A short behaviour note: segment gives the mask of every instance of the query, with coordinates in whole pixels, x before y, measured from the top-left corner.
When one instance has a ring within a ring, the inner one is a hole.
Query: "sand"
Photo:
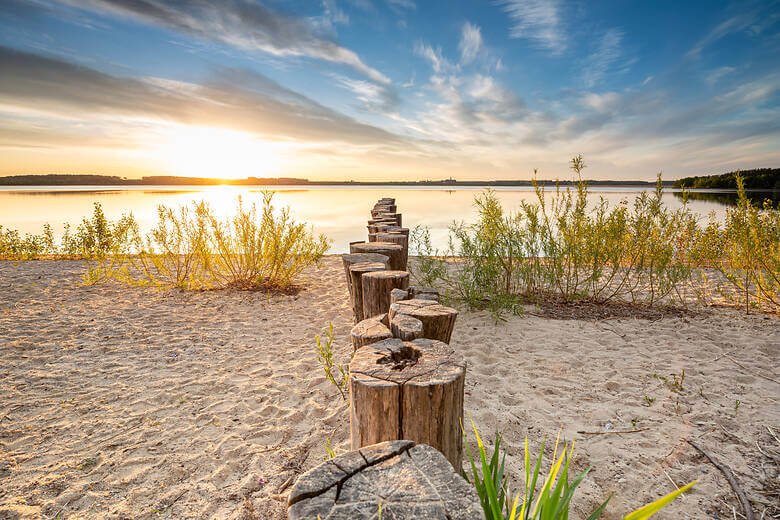
[[[339,257],[331,257],[307,273],[308,286],[296,296],[270,296],[262,293],[161,291],[116,285],[78,286],[82,265],[75,261],[0,262],[0,518],[241,518],[284,519],[289,480],[326,459],[326,437],[339,453],[348,447],[348,417],[345,403],[319,370],[312,337],[332,320],[340,359],[348,358],[351,315]],[[603,519],[613,519],[697,478],[697,486],[657,516],[661,519],[732,518],[731,506],[740,508],[724,477],[683,440],[694,439],[731,467],[759,514],[767,506],[766,518],[780,512],[779,445],[767,426],[780,438],[780,385],[758,375],[780,380],[780,321],[775,317],[717,308],[644,317],[550,319],[542,309],[529,308],[529,313],[497,325],[485,312],[462,312],[451,343],[468,361],[465,408],[485,438],[502,430],[509,473],[520,478],[524,436],[535,451],[546,434],[549,446],[559,429],[567,440],[580,431],[642,430],[627,434],[577,434],[575,469],[593,468],[574,500],[572,518],[578,518],[614,493]],[[673,383],[685,370],[681,390]]]

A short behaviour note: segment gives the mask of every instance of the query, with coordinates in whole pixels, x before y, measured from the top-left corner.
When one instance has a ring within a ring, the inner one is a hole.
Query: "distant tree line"
[[[682,178],[674,182],[674,188],[707,188],[730,189],[737,189],[736,178],[736,171],[717,175],[697,176]],[[745,170],[738,171],[743,178],[746,190],[747,189],[780,190],[780,168],[759,168],[761,169]]]

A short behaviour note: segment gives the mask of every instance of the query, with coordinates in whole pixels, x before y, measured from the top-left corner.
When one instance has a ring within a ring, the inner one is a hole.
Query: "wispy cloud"
[[[272,10],[258,3],[235,0],[227,0],[217,3],[181,0],[59,0],[78,8],[133,18],[141,22],[157,25],[199,37],[221,42],[245,50],[259,50],[277,56],[302,56],[324,60],[349,66],[377,82],[386,83],[391,82],[384,74],[364,63],[356,53],[318,34],[313,25],[303,19]],[[342,15],[331,13],[332,20],[343,19]]]
[[[417,42],[414,49],[416,54],[426,59],[430,62],[435,73],[441,73],[454,68],[454,65],[451,63],[443,56],[441,47],[437,47],[435,48],[428,44],[423,42]]]
[[[461,37],[459,45],[459,49],[461,53],[461,62],[465,64],[469,63],[475,59],[483,46],[483,41],[480,28],[469,22],[467,22],[462,25]]]
[[[686,57],[693,59],[698,58],[706,47],[716,42],[729,34],[743,31],[755,26],[757,19],[757,13],[754,11],[737,14],[727,19],[716,26],[706,35],[701,39],[686,53]]]
[[[87,121],[106,119],[116,121],[152,121],[220,127],[252,133],[265,139],[307,142],[342,142],[356,144],[390,144],[399,142],[398,136],[373,126],[361,123],[291,90],[256,72],[240,69],[223,68],[215,72],[215,79],[207,83],[197,84],[169,80],[124,78],[110,75],[68,62],[0,47],[0,104],[6,110],[33,110],[37,113],[61,117],[70,117]]]
[[[346,77],[342,75],[334,74],[332,76],[340,86],[352,92],[355,96],[362,104],[362,108],[375,112],[386,113],[395,111],[399,102],[397,92],[391,87],[363,80],[358,80]]]
[[[722,78],[736,71],[735,67],[728,66],[724,66],[713,70],[706,75],[705,81],[711,85],[713,85],[718,82]]]
[[[607,31],[601,38],[595,51],[588,56],[585,61],[585,67],[583,71],[583,80],[586,88],[591,88],[603,80],[605,76],[613,67],[622,56],[621,44],[623,39],[624,34],[621,30],[613,28]]]
[[[504,0],[503,5],[504,9],[512,20],[513,24],[510,30],[510,37],[526,39],[533,42],[539,47],[547,50],[554,54],[560,54],[566,49],[567,43],[560,16],[560,4],[558,0]]]

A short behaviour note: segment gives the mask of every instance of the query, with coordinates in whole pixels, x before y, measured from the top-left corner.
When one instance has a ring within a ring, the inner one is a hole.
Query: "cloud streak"
[[[374,68],[369,66],[354,52],[319,34],[311,24],[302,19],[277,12],[257,3],[240,0],[225,0],[218,3],[200,0],[59,0],[79,9],[130,18],[143,23],[156,25],[201,38],[217,41],[244,50],[258,50],[277,56],[300,56],[318,59],[349,66],[374,81],[385,84],[390,82],[389,78]],[[341,14],[334,20],[343,22],[345,17]],[[334,17],[333,12],[327,11],[326,16]]]
[[[400,138],[392,133],[354,120],[283,86],[256,72],[239,69],[220,69],[211,83],[199,84],[150,79],[146,80],[118,77],[60,60],[0,47],[0,104],[9,109],[25,110],[88,121],[100,118],[111,121],[159,121],[193,125],[222,127],[249,132],[267,139],[312,142],[340,142],[358,145],[390,146],[400,144]]]
[[[513,22],[510,32],[510,37],[530,40],[539,47],[555,54],[560,54],[568,47],[560,16],[560,5],[558,0],[505,0],[503,4],[503,8]]]

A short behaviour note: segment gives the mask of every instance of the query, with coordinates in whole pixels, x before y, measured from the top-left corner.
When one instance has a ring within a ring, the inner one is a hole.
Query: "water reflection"
[[[472,198],[483,188],[458,188],[381,186],[359,187],[320,186],[307,188],[274,186],[274,203],[279,208],[288,206],[296,220],[309,222],[317,232],[324,233],[334,241],[330,252],[338,253],[346,251],[350,241],[364,238],[369,211],[375,201],[382,197],[396,197],[405,226],[428,225],[435,246],[443,248],[447,245],[448,227],[454,220],[470,222],[477,217]],[[150,230],[157,218],[157,205],[179,206],[203,200],[209,203],[218,214],[225,215],[233,212],[239,195],[246,204],[262,202],[262,188],[235,186],[211,186],[186,188],[136,187],[102,189],[98,187],[53,187],[0,189],[0,225],[26,233],[39,233],[44,223],[51,223],[56,233],[60,233],[65,222],[75,225],[92,212],[93,202],[101,202],[108,218],[117,220],[122,214],[132,212],[143,230]],[[612,206],[627,202],[630,206],[637,193],[653,190],[630,187],[591,188],[589,199],[595,205],[602,197]],[[516,210],[522,202],[536,202],[536,195],[531,188],[499,187],[494,191],[506,209]],[[691,196],[689,206],[703,218],[713,212],[718,219],[723,216],[728,200],[716,196],[702,197]],[[672,209],[680,207],[683,203],[674,189],[664,192],[663,202]],[[551,190],[547,190],[547,198],[551,197]]]
[[[738,201],[738,196],[736,190],[702,190],[698,191],[692,191],[688,192],[688,198],[692,201],[709,201],[716,202],[725,206],[736,206]],[[765,200],[770,200],[774,208],[780,207],[780,191],[775,190],[773,191],[750,191],[746,192],[747,198],[756,206],[763,206]],[[682,192],[674,192],[675,197],[682,199],[683,195]]]

